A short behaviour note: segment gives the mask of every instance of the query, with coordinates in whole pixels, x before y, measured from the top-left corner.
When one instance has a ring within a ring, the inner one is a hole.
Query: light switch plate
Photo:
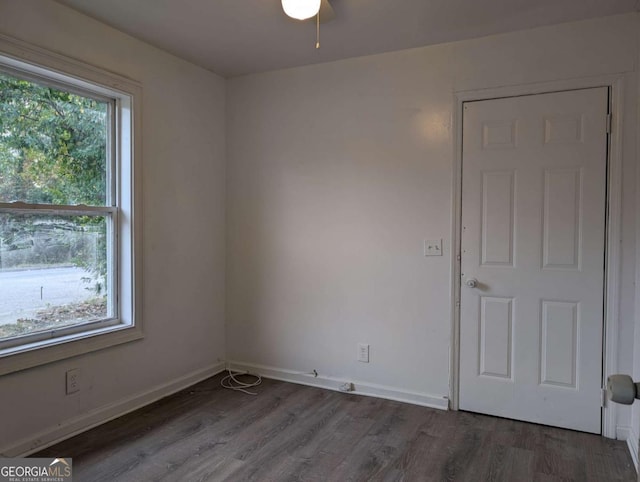
[[[432,239],[424,241],[424,256],[442,256],[442,239]]]

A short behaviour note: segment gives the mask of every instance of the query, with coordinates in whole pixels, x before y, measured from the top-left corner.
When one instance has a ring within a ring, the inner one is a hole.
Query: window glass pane
[[[45,331],[49,329],[95,321],[107,318],[110,294],[107,289],[110,276],[107,247],[107,230],[110,220],[108,216],[65,216],[57,215],[0,213],[0,341],[17,336]]]
[[[22,201],[26,203],[105,205],[107,199],[107,161],[109,126],[109,104],[26,80],[22,80],[0,72],[0,202]]]

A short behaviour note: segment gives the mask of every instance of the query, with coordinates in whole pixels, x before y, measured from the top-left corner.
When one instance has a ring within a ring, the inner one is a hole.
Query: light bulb
[[[282,0],[282,6],[285,13],[294,19],[303,20],[310,18],[318,14],[322,0]]]

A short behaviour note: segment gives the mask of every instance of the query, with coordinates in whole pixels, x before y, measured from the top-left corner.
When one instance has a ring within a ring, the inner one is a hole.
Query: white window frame
[[[112,316],[104,320],[55,329],[0,342],[0,375],[21,370],[128,342],[142,338],[142,292],[141,221],[142,217],[141,188],[141,150],[140,127],[142,88],[137,82],[0,34],[0,69],[12,75],[76,92],[80,95],[110,101],[111,130],[113,151],[110,155],[110,176],[115,176],[108,184],[115,187],[107,197],[110,201],[103,207],[75,207],[39,205],[20,203],[0,203],[0,211],[42,213],[110,215],[114,231],[111,244],[112,278],[109,289],[115,301],[112,305]]]

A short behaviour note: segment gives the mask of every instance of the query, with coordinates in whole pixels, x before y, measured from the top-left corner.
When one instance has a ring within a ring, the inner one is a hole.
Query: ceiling
[[[321,26],[321,49],[315,50],[315,21],[296,21],[285,16],[279,0],[56,0],[131,35],[226,77],[322,62],[470,38],[552,24],[628,12],[637,10],[640,0],[331,0],[337,18]]]

